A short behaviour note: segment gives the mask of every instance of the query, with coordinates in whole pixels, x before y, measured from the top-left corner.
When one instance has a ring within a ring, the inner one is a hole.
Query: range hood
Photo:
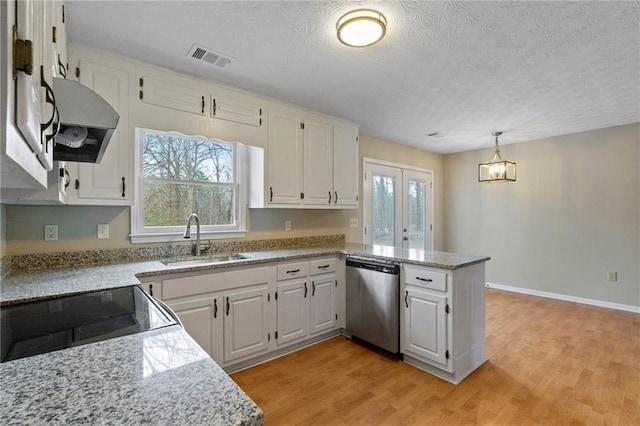
[[[53,91],[60,122],[60,129],[55,139],[54,152],[54,160],[76,162],[99,163],[115,130],[119,116],[109,103],[92,90],[75,81],[57,78],[53,78]]]

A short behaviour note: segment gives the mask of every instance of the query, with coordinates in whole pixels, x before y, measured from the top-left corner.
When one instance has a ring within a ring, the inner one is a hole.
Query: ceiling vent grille
[[[197,60],[207,62],[221,68],[223,68],[231,62],[231,58],[221,53],[213,51],[213,50],[205,47],[194,44],[186,55]]]

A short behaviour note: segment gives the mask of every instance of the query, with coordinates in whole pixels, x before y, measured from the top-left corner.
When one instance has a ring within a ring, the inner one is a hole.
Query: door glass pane
[[[407,229],[408,243],[408,248],[413,249],[426,249],[426,228],[427,224],[426,217],[426,199],[427,193],[425,181],[409,180],[407,189],[408,203],[408,224]]]
[[[377,175],[373,175],[372,202],[372,228],[373,244],[390,246],[394,246],[395,225],[395,203],[396,183],[395,178],[389,176]]]

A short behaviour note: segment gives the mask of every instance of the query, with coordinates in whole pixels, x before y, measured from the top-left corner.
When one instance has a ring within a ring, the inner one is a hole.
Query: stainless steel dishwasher
[[[354,337],[383,349],[395,355],[399,355],[399,278],[400,266],[392,262],[355,257],[348,257],[346,261],[346,331]]]

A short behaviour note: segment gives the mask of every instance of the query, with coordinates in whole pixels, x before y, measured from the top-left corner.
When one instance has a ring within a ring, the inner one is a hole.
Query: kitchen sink
[[[232,254],[228,255],[224,255],[205,257],[194,259],[174,261],[171,260],[163,262],[165,265],[175,267],[173,266],[180,267],[200,266],[204,265],[221,263],[249,259],[250,257],[246,255],[242,254]]]

